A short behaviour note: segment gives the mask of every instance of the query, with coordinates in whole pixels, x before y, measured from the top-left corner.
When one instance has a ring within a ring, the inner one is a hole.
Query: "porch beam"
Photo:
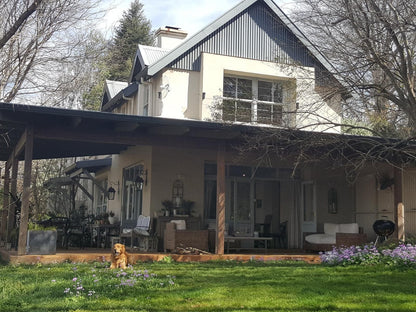
[[[25,152],[24,167],[23,188],[21,212],[19,232],[18,255],[26,255],[26,246],[28,227],[29,203],[31,190],[30,189],[31,185],[32,165],[33,151],[34,131],[32,125],[26,125],[26,132]]]
[[[224,255],[224,247],[225,225],[225,188],[226,184],[225,179],[225,144],[220,143],[218,147],[217,154],[217,207],[216,211],[217,229],[216,246],[215,250],[216,254]]]
[[[394,221],[397,227],[396,232],[396,239],[404,241],[405,237],[404,230],[404,218],[403,191],[403,173],[401,168],[396,168],[395,166],[394,171],[394,203],[395,207],[394,216]]]
[[[38,139],[68,141],[74,141],[100,143],[127,145],[133,146],[138,145],[163,146],[182,147],[216,150],[219,141],[215,138],[202,138],[186,135],[178,137],[174,135],[169,136],[165,135],[150,134],[144,131],[139,132],[139,131],[123,133],[105,130],[100,130],[99,132],[92,130],[85,131],[76,129],[67,129],[54,128],[50,129],[36,129],[35,136]]]
[[[91,200],[93,201],[94,199],[93,195],[89,193],[87,189],[81,184],[79,182],[77,179],[72,179],[77,186],[87,195],[90,199]]]
[[[86,175],[87,175],[88,178],[92,180],[93,184],[96,186],[107,196],[108,192],[98,183],[95,177],[91,175],[92,174],[87,171],[88,170],[83,169],[83,173]]]

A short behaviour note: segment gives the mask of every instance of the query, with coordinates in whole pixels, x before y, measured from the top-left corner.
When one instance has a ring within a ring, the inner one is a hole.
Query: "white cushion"
[[[339,224],[339,233],[359,233],[359,227],[357,223],[350,223],[346,224]]]
[[[176,224],[176,230],[186,230],[186,224],[185,220],[173,220],[169,222],[174,223]]]
[[[314,244],[335,244],[336,242],[336,235],[334,234],[313,234],[305,236],[305,240],[309,243]]]
[[[325,234],[329,234],[333,235],[338,232],[339,232],[339,224],[329,223],[324,223],[324,232]]]
[[[138,227],[144,229],[148,229],[150,225],[150,216],[146,216],[140,215],[138,218],[136,227]]]
[[[150,236],[150,234],[148,233],[149,232],[141,228],[137,227],[135,229],[134,227],[134,232],[139,235],[146,236]]]

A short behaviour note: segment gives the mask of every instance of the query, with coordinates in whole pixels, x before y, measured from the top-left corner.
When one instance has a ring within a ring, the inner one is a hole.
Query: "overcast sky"
[[[145,16],[151,21],[153,30],[166,26],[172,26],[179,27],[187,31],[190,36],[203,28],[242,1],[240,0],[174,0],[139,0],[144,6]],[[124,11],[128,10],[132,0],[104,0],[104,7],[109,10],[105,17],[105,21],[102,25],[102,30],[109,33],[117,21],[121,18]],[[289,9],[290,4],[295,0],[274,0],[283,10]]]

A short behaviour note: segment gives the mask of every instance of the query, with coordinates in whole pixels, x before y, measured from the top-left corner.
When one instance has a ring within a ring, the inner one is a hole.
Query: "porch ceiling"
[[[154,145],[205,148],[217,148],[219,142],[241,140],[243,134],[253,131],[253,127],[241,126],[229,126],[218,123],[190,120],[180,120],[154,117],[125,115],[101,112],[63,109],[16,104],[0,103],[0,161],[8,161],[24,132],[27,125],[33,125],[34,133],[34,152],[33,159],[43,159],[98,155],[117,154],[130,146],[139,145]],[[19,160],[23,159],[23,153],[17,156]]]

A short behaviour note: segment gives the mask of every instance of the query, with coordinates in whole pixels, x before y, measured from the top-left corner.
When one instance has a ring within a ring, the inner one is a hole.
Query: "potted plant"
[[[102,220],[101,224],[108,224],[109,222],[109,213],[106,212],[102,214]]]
[[[182,204],[183,208],[183,213],[186,215],[191,216],[192,212],[193,212],[192,208],[193,208],[195,202],[190,200],[183,200]]]
[[[55,227],[43,227],[38,224],[34,223],[29,223],[28,229],[27,240],[27,244],[26,248],[27,250],[27,254],[34,254],[43,255],[52,254],[56,254],[57,231]]]
[[[115,222],[115,213],[112,211],[109,212],[108,220],[109,224],[114,224]]]
[[[171,215],[173,211],[172,212],[173,208],[173,202],[170,200],[164,200],[163,202],[162,200],[162,205],[164,206],[162,210],[163,211],[164,211],[165,216],[169,216]]]

